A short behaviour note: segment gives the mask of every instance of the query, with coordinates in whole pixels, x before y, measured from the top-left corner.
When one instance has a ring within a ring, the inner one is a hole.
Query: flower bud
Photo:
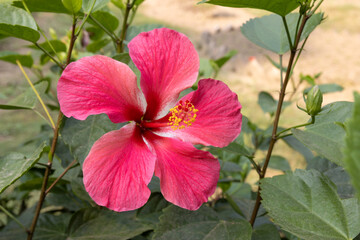
[[[322,94],[318,86],[316,85],[308,92],[306,102],[306,108],[307,112],[310,116],[314,116],[321,111],[321,109],[323,98]]]

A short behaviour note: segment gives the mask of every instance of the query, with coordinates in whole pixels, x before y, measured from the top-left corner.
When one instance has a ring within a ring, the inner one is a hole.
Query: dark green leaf
[[[16,64],[16,59],[17,61],[18,59],[22,66],[31,68],[33,64],[33,59],[31,55],[25,55],[19,54],[15,52],[5,51],[1,51],[0,54],[0,60]]]
[[[284,157],[280,156],[272,155],[270,159],[269,166],[271,168],[281,170],[285,172],[286,171],[290,171],[291,169],[291,168],[288,161]]]
[[[153,228],[159,222],[159,218],[162,213],[162,210],[166,207],[170,205],[170,203],[164,199],[161,193],[155,193],[153,194],[152,194],[147,203],[141,208],[137,211],[137,218],[142,220],[143,221],[153,225]]]
[[[304,156],[305,159],[308,163],[314,157],[313,153],[302,143],[293,136],[288,136],[282,139],[287,145]]]
[[[295,9],[299,6],[298,2],[295,0],[270,0],[272,1],[264,0],[251,1],[247,0],[202,0],[202,1],[198,3],[206,3],[223,6],[237,8],[250,8],[261,9],[265,10],[284,16],[286,15]]]
[[[270,113],[270,115],[274,115],[277,109],[278,101],[277,101],[267,92],[261,91],[259,94],[258,99],[258,103],[262,109],[265,113]],[[282,109],[283,109],[290,105],[292,103],[290,102],[285,102],[287,101],[283,102]]]
[[[122,125],[118,124],[115,124],[110,121],[107,115],[103,114],[101,115],[97,115],[89,116],[86,120],[82,121],[77,120],[73,118],[67,119],[66,120],[62,130],[61,134],[65,143],[69,146],[70,150],[75,158],[82,164],[95,141],[103,135],[108,132],[116,129]]]
[[[56,52],[66,52],[67,49],[65,44],[62,41],[58,40],[49,40],[49,41]],[[51,48],[48,42],[44,42],[40,44],[39,45],[47,51],[52,54],[54,53],[53,49]],[[40,51],[40,49],[34,45],[30,45],[29,47]]]
[[[222,150],[234,153],[239,154],[243,156],[251,156],[251,154],[249,150],[248,150],[246,146],[238,144],[239,143],[233,142],[227,146],[223,148],[222,149]]]
[[[237,164],[233,162],[219,160],[221,168],[221,171],[232,172],[241,172],[242,170],[242,168]]]
[[[85,189],[83,181],[83,178],[78,177],[73,179],[72,179],[71,183],[71,187],[74,194],[79,198],[85,201],[89,202],[93,202],[89,195]]]
[[[35,21],[31,15],[24,10],[10,5],[5,3],[0,3],[0,34],[11,36],[22,39],[32,42],[36,42],[40,37]]]
[[[34,236],[33,240],[66,240],[67,238],[67,227],[71,217],[71,213],[63,213],[59,215],[55,215],[49,214],[45,213],[47,214],[41,214],[39,220]]]
[[[106,6],[110,1],[111,0],[83,0],[82,5],[83,12],[88,14],[89,13],[94,2],[95,1],[96,1],[94,6],[92,10],[92,13],[94,13]]]
[[[344,199],[345,198],[350,198],[354,197],[354,189],[350,182],[350,177],[348,173],[344,170],[344,168],[333,163],[324,158],[320,157],[316,157],[310,161],[308,161],[307,169],[313,169],[317,170],[322,173],[330,179],[337,187],[337,191],[339,196]]]
[[[360,95],[357,93],[355,93],[355,101],[353,115],[346,124],[347,128],[347,133],[345,142],[346,142],[344,150],[344,161],[346,168],[350,175],[352,180],[353,185],[360,197],[360,179],[359,175],[360,167],[360,125],[359,127],[360,119]]]
[[[232,50],[230,51],[224,56],[218,59],[214,60],[214,63],[219,67],[217,68],[221,69],[223,65],[227,62],[234,56],[238,53],[237,52],[236,50]]]
[[[69,13],[62,3],[62,0],[50,0],[52,1],[46,0],[26,0],[26,4],[30,11],[33,12],[45,12],[64,13]],[[21,1],[15,1],[14,0],[13,5],[17,7],[23,8],[23,5]]]
[[[13,183],[22,176],[38,161],[42,154],[45,150],[46,145],[47,144],[43,143],[30,155],[27,156],[20,153],[11,153],[1,159],[0,164],[0,193],[4,191],[7,187]]]
[[[153,239],[169,239],[186,240],[190,239],[195,240],[209,240],[211,239],[216,240],[220,239],[225,240],[236,239],[251,240],[251,232],[252,232],[250,224],[246,220],[232,221],[228,221],[220,220],[216,212],[210,208],[203,206],[198,211],[190,211],[173,206],[170,206],[164,210],[164,214],[160,218],[160,222],[157,226]]]
[[[74,214],[70,222],[69,227],[69,240],[82,239],[104,240],[102,239],[111,240],[125,240],[136,236],[144,232],[153,229],[150,225],[142,222],[135,218],[133,212],[127,212],[117,213],[106,209],[90,208],[86,208],[88,209],[83,209]]]
[[[91,16],[104,26],[105,28],[111,32],[116,30],[119,24],[118,18],[109,12],[103,11],[98,11],[96,12],[91,14]],[[92,19],[88,19],[88,22],[93,25],[98,26]]]
[[[343,87],[337,84],[322,84],[318,85],[321,92],[321,93],[325,94],[326,93],[338,92],[343,90]],[[311,87],[304,89],[304,94],[306,94],[310,91],[312,87]]]
[[[341,166],[343,165],[342,159],[343,155],[341,151],[344,146],[343,138],[345,137],[345,130],[340,126],[334,123],[323,123],[325,124],[320,124],[309,127],[304,130],[293,129],[291,130],[295,137],[310,149],[316,152],[322,156],[337,164]]]
[[[248,21],[241,27],[241,31],[247,39],[263,48],[267,49],[277,54],[282,55],[290,50],[288,39],[284,25],[281,17],[272,13],[271,15],[264,16],[259,18],[254,18]],[[323,17],[323,13],[319,13],[314,15],[308,20],[306,24],[303,32],[300,39],[301,40],[305,39],[321,22]],[[287,23],[289,28],[290,36],[294,39],[296,28],[297,22],[299,15],[298,13],[294,13],[286,16]]]
[[[274,221],[278,225],[283,229],[301,238],[308,239],[350,239],[355,237],[360,228],[354,229],[360,225],[360,218],[359,203],[357,199],[351,199],[341,200],[336,192],[336,188],[332,182],[326,177],[320,173],[314,170],[307,171],[305,170],[297,170],[293,173],[289,173],[271,178],[266,178],[261,181],[261,189],[262,202],[269,215]]]
[[[119,53],[121,54],[117,54],[112,57],[114,59],[123,63],[128,64],[131,60],[131,59],[128,53]]]
[[[252,240],[280,240],[280,236],[278,230],[275,225],[271,224],[262,224],[262,225],[255,227],[252,234]]]
[[[104,48],[107,44],[111,42],[111,39],[107,38],[103,38],[105,39],[100,39],[102,40],[92,42],[86,47],[87,51],[92,52],[94,53],[99,51],[100,49]]]
[[[14,110],[15,109],[34,109],[37,102],[38,101],[36,96],[31,87],[29,87],[26,91],[18,96],[14,99],[10,101],[5,105],[6,104],[0,104],[0,109]],[[48,82],[39,82],[41,83],[35,85],[36,90],[37,90],[40,95],[44,94],[48,86]]]
[[[70,11],[70,13],[74,14],[78,12],[78,10],[79,12],[82,6],[82,0],[62,0],[62,2],[66,9]]]

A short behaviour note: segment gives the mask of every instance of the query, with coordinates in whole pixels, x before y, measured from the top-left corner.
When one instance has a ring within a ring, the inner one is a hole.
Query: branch
[[[64,171],[52,184],[46,191],[45,194],[47,195],[50,191],[57,183],[73,166],[77,161],[75,158],[67,167]]]
[[[273,126],[272,137],[269,146],[264,165],[261,172],[260,176],[260,180],[264,178],[266,173],[267,169],[274,146],[277,140],[277,131],[283,102],[284,102],[286,88],[290,78],[293,62],[294,64],[295,57],[300,40],[300,37],[304,29],[306,23],[310,16],[305,15],[302,20],[302,22],[293,47],[291,49],[291,53],[283,85],[280,92],[279,97],[276,113]],[[257,192],[257,196],[250,221],[249,222],[253,227],[261,203],[260,188],[260,184]]]
[[[130,0],[127,0],[127,2],[124,16],[122,29],[120,39],[117,44],[117,51],[118,53],[122,53],[124,50],[124,44],[123,44],[125,40],[126,36],[127,29],[129,25],[128,22],[128,20],[129,14],[135,3],[135,0],[131,3],[130,4]]]
[[[59,131],[61,123],[63,116],[63,114],[60,110],[58,117],[56,126],[54,130],[54,136],[52,142],[51,149],[48,156],[48,161],[43,180],[40,196],[39,201],[37,205],[34,217],[29,232],[28,230],[28,235],[27,240],[32,240],[35,230],[38,218],[39,218],[40,212],[41,209],[46,196],[46,190],[52,164],[53,158],[55,153]],[[68,65],[70,62],[72,52],[76,38],[75,33],[76,24],[76,20],[74,16],[73,22],[71,38],[68,52],[66,65]]]

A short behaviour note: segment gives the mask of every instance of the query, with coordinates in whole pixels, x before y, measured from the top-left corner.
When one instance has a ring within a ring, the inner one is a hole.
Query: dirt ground
[[[169,23],[174,26],[187,29],[193,31],[201,56],[216,58],[221,56],[229,50],[235,49],[239,53],[226,66],[220,77],[229,83],[235,91],[239,92],[239,98],[247,92],[266,90],[270,92],[278,92],[279,80],[279,73],[264,56],[266,54],[278,61],[278,56],[259,48],[247,40],[240,32],[240,26],[251,18],[268,14],[269,12],[258,10],[229,8],[205,4],[197,5],[198,0],[174,0],[170,1],[156,0],[146,0],[141,8],[141,13],[157,20]],[[304,74],[315,74],[319,72],[323,73],[318,83],[338,83],[346,89],[340,93],[328,94],[325,99],[325,103],[342,100],[353,100],[352,91],[360,91],[360,83],[358,78],[360,74],[360,0],[325,0],[320,9],[325,12],[326,20],[317,28],[308,41],[303,54],[299,61],[295,76],[298,76],[300,72]]]

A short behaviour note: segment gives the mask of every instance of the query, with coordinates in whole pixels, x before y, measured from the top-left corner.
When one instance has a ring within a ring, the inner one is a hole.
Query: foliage
[[[337,84],[319,84],[322,68],[316,75],[302,74],[297,78],[296,63],[300,58],[308,38],[324,19],[324,14],[317,11],[322,1],[298,0],[251,1],[237,0],[205,0],[198,2],[236,8],[254,8],[268,11],[273,14],[251,19],[240,28],[243,35],[253,43],[280,56],[280,62],[267,56],[273,66],[277,68],[281,76],[279,94],[265,90],[259,91],[254,98],[261,110],[257,114],[259,118],[270,119],[270,124],[257,124],[256,119],[242,118],[241,134],[230,144],[222,148],[196,145],[196,149],[207,150],[219,160],[221,168],[216,193],[196,211],[182,209],[167,202],[161,194],[159,178],[153,177],[148,186],[152,194],[148,201],[141,209],[118,213],[96,205],[84,188],[82,168],[83,163],[95,141],[108,132],[122,128],[124,123],[114,124],[106,114],[87,117],[84,121],[63,117],[57,98],[56,89],[57,80],[67,65],[83,57],[98,54],[110,57],[129,66],[136,75],[139,85],[141,76],[130,56],[127,44],[140,33],[165,26],[157,23],[134,25],[133,20],[143,0],[21,0],[0,2],[0,37],[7,41],[17,38],[21,39],[22,49],[9,49],[0,52],[0,60],[23,67],[32,72],[29,80],[35,86],[16,89],[16,94],[8,99],[6,93],[0,92],[1,108],[3,115],[21,111],[26,113],[35,112],[39,118],[37,133],[25,140],[14,140],[13,152],[0,153],[0,240],[23,239],[53,239],[57,240],[74,239],[238,239],[251,240],[308,239],[356,239],[360,232],[359,174],[360,168],[360,128],[360,96],[355,92],[355,104],[350,102],[335,102],[322,106],[320,98],[326,100],[327,93],[342,91],[344,87]],[[217,78],[226,63],[241,53],[231,50],[214,59],[200,58],[199,78]],[[34,12],[50,13],[73,24],[61,35],[53,29],[41,29],[34,17]],[[300,108],[306,104],[311,117],[307,122],[292,126],[282,126],[283,111],[296,105]],[[307,163],[307,168],[294,170],[289,154],[272,153],[274,146],[281,141],[304,157]],[[302,90],[304,102],[294,98],[294,93],[285,87],[291,84],[295,92]],[[267,168],[275,169],[282,175],[267,178]],[[182,92],[181,97],[198,87],[197,82],[191,88]],[[286,64],[282,62],[282,55],[290,61]],[[58,122],[51,119],[58,114]],[[39,98],[45,103],[39,105]]]

